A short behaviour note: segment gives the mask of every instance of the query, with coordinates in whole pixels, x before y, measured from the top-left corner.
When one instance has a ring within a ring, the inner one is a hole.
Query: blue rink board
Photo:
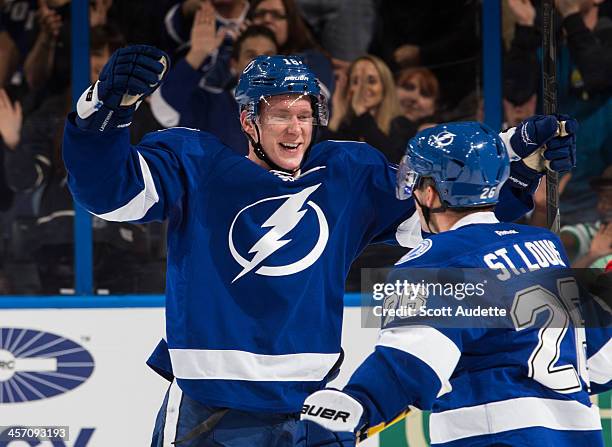
[[[120,295],[69,296],[61,295],[58,296],[0,296],[0,309],[25,309],[48,308],[133,308],[164,307],[165,303],[165,295]],[[359,307],[361,302],[361,295],[358,293],[347,293],[344,297],[344,305],[347,307]]]

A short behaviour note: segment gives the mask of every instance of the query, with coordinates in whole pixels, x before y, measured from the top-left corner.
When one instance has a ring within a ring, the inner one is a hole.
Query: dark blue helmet
[[[298,56],[272,55],[274,56],[259,56],[250,62],[241,74],[235,92],[235,96],[241,110],[247,110],[251,119],[258,117],[260,103],[265,97],[289,94],[301,94],[309,97],[313,106],[313,113],[316,124],[326,126],[328,121],[327,99],[322,95],[319,83],[316,77]]]
[[[397,195],[399,199],[406,199],[411,196],[414,188],[418,186],[419,180],[425,177],[432,177],[444,207],[473,207],[491,205],[498,202],[501,187],[509,175],[510,163],[506,148],[496,132],[480,122],[459,122],[439,125],[422,131],[410,140],[406,152],[400,164],[397,181]]]

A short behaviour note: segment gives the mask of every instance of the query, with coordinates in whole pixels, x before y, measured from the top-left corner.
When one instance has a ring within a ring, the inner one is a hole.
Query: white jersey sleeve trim
[[[431,327],[425,326],[413,326],[409,327],[405,327],[382,330],[376,345],[394,348],[410,354],[418,358],[428,365],[436,374],[441,383],[441,387],[437,396],[438,397],[452,390],[449,380],[460,358],[461,353],[455,343],[439,331]]]
[[[590,381],[599,384],[606,384],[612,380],[612,340],[608,340],[608,342],[596,353],[587,360]]]
[[[578,431],[601,430],[601,422],[597,405],[588,407],[576,401],[566,400],[545,399],[536,397],[524,397],[451,410],[438,413],[432,413],[430,417],[430,432],[432,444],[446,443],[461,439],[532,427],[543,427],[555,430]]]
[[[142,155],[138,152],[139,161],[144,183],[144,189],[125,205],[113,211],[102,214],[94,214],[100,218],[109,221],[115,221],[120,222],[138,220],[144,217],[149,210],[159,201],[159,198],[150,169]]]
[[[306,353],[275,355],[268,355],[236,350],[169,349],[174,376],[181,379],[209,379],[259,381],[320,381],[324,379],[339,358],[340,353],[327,354],[323,353]]]
[[[150,97],[151,99],[150,105],[152,114],[161,125],[167,128],[177,126],[180,121],[180,113],[170,105],[164,98],[162,94],[163,85],[154,91]]]

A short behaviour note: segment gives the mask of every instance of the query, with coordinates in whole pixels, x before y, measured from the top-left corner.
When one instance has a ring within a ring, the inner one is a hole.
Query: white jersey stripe
[[[382,330],[379,336],[377,346],[384,346],[394,348],[405,352],[415,356],[427,364],[435,373],[438,377],[441,383],[441,388],[438,394],[438,397],[452,390],[449,380],[459,360],[461,354],[455,343],[439,331],[431,327],[425,326],[411,326],[409,327],[404,327]]]
[[[150,104],[152,113],[158,122],[167,128],[177,126],[180,121],[180,113],[170,105],[165,99],[162,94],[162,88],[155,90],[151,96],[151,100]]]
[[[599,384],[606,384],[612,380],[612,340],[609,340],[599,351],[589,358],[587,363],[588,365],[589,375],[590,381]]]
[[[175,441],[178,425],[180,405],[182,398],[182,391],[177,384],[177,382],[173,381],[170,386],[168,394],[168,400],[165,411],[165,419],[163,437],[163,447],[175,447],[173,443]]]
[[[113,211],[102,214],[96,214],[96,216],[104,220],[121,222],[138,220],[144,217],[150,208],[152,208],[159,200],[159,198],[150,169],[142,155],[138,153],[141,170],[144,182],[144,189],[139,193],[125,205]]]
[[[576,431],[601,430],[601,422],[597,406],[588,407],[576,401],[548,399],[533,397],[524,397],[446,411],[438,413],[432,413],[430,417],[430,431],[432,444],[444,443],[471,437],[533,427],[543,427],[555,430]]]
[[[174,376],[181,379],[211,379],[257,381],[319,381],[324,379],[341,354],[308,353],[273,355],[265,355],[244,351],[228,350],[169,349]]]

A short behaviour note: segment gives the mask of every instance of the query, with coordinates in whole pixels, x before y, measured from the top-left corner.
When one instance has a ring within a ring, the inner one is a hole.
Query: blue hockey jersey
[[[76,201],[103,219],[121,221],[146,221],[168,219],[168,238],[166,321],[167,347],[172,371],[184,393],[204,404],[250,410],[297,413],[307,395],[323,386],[341,359],[340,344],[345,277],[353,260],[369,242],[395,242],[396,227],[415,212],[414,204],[394,199],[396,167],[389,165],[381,153],[364,143],[327,141],[314,146],[299,176],[291,177],[263,169],[245,157],[239,156],[208,133],[178,127],[149,134],[137,145],[130,146],[128,129],[118,129],[101,133],[79,130],[70,116],[66,125],[63,150],[69,185]],[[507,186],[503,190],[505,218],[514,218],[525,212],[532,198]],[[158,369],[170,369],[163,356],[158,358]]]
[[[590,404],[589,393],[609,389],[612,381],[612,349],[610,315],[604,311],[590,312],[598,320],[580,321],[582,306],[597,304],[596,300],[578,301],[579,290],[560,242],[556,235],[540,228],[497,222],[493,213],[480,212],[464,217],[449,231],[431,236],[398,262],[389,279],[390,283],[405,280],[417,285],[412,302],[392,294],[385,300],[382,329],[375,350],[352,376],[344,390],[363,403],[370,426],[393,419],[410,406],[432,411],[429,424],[432,445],[448,447],[465,446],[603,446],[598,408]],[[440,288],[419,285],[434,283],[435,278],[446,287],[446,279],[453,277],[450,299]],[[464,297],[469,283],[476,292],[481,284],[483,292]],[[407,303],[414,310],[397,313]]]

